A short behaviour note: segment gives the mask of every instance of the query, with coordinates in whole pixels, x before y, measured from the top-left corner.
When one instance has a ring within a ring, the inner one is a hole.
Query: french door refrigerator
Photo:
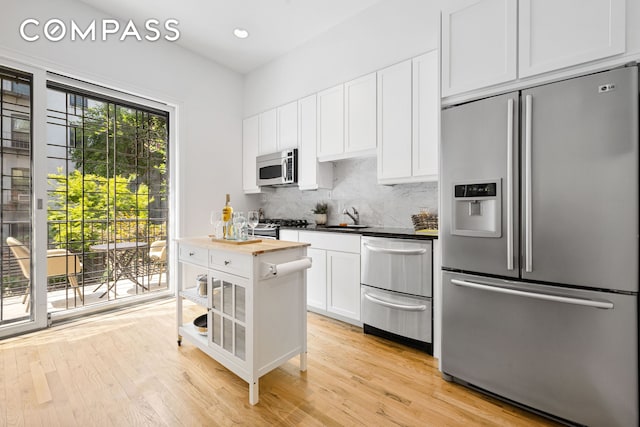
[[[625,426],[638,425],[638,270],[639,234],[638,67],[621,68],[544,85],[447,108],[442,113],[441,231],[443,276],[442,375],[560,419],[587,425]]]

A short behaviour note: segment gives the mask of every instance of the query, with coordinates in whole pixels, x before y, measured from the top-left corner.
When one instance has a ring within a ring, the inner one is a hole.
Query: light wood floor
[[[360,329],[310,313],[308,332],[308,371],[300,374],[297,357],[260,379],[260,402],[253,407],[248,404],[248,385],[186,341],[180,348],[176,345],[175,318],[175,302],[162,301],[68,324],[24,336],[0,341],[0,426],[123,426],[138,425],[161,426],[295,425],[310,426],[444,426],[499,425],[510,426],[553,425],[546,420],[441,379],[436,360],[423,353],[364,334]],[[201,309],[188,307],[196,316]]]

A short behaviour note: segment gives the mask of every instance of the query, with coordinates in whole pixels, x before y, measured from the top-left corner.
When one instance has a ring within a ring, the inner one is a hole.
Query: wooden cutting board
[[[244,240],[232,240],[222,239],[216,238],[211,235],[209,235],[210,238],[212,242],[227,243],[225,244],[240,245],[258,243],[262,242],[262,240],[260,239]]]

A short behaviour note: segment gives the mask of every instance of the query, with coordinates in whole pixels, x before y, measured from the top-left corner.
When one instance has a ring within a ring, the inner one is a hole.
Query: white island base
[[[306,244],[273,240],[238,246],[225,243],[212,242],[207,238],[186,238],[178,240],[179,265],[178,276],[182,285],[178,287],[177,309],[178,345],[183,339],[192,343],[249,384],[249,403],[255,405],[259,400],[259,378],[296,356],[300,355],[300,371],[307,371],[306,270],[310,265],[310,260],[306,256]],[[184,297],[207,308],[207,335],[201,335],[192,323],[192,319],[183,319],[182,304]],[[207,273],[207,297],[199,296],[195,286],[198,273]]]

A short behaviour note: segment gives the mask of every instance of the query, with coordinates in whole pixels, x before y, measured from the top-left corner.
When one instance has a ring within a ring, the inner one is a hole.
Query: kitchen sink
[[[356,224],[348,224],[346,225],[326,225],[325,228],[340,229],[356,229],[369,228],[369,226],[368,225]]]

